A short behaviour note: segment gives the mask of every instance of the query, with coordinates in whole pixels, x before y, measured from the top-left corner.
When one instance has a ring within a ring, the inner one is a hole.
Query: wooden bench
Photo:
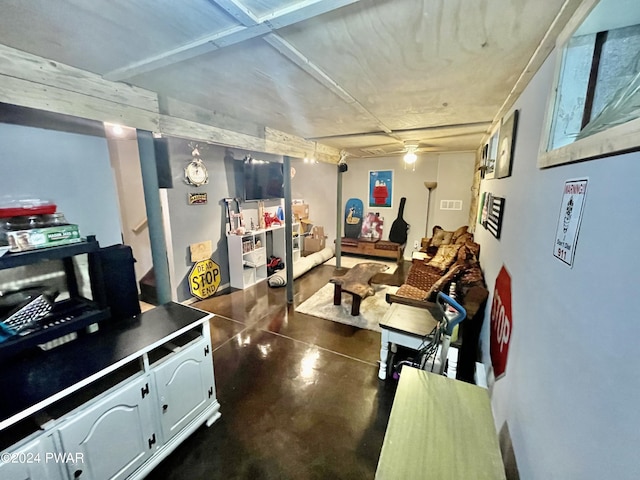
[[[351,294],[353,298],[352,303],[351,316],[358,316],[361,302],[362,299],[374,295],[375,291],[371,284],[372,277],[388,268],[387,266],[379,263],[365,262],[356,265],[347,271],[347,273],[341,276],[332,277],[329,282],[334,283],[334,305],[341,305],[342,292]]]
[[[404,366],[402,370],[380,456],[376,473],[375,480],[419,479],[458,480],[463,479],[486,480],[502,480],[506,478],[487,389],[410,367]]]
[[[404,259],[403,255],[404,251],[404,245],[388,241],[379,240],[377,241],[371,241],[364,239],[355,239],[343,237],[340,241],[342,253],[346,253],[362,255],[374,257],[394,259],[397,263],[401,263]]]

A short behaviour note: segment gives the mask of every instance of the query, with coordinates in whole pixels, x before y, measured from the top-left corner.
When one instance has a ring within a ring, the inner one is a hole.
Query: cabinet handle
[[[75,478],[79,478],[82,474],[84,472],[80,469],[76,470],[73,474],[74,479]]]
[[[168,405],[167,404],[163,404],[162,409],[163,413],[167,413],[166,412],[168,408]]]

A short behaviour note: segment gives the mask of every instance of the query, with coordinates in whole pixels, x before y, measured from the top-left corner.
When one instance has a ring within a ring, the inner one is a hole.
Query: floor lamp
[[[428,190],[428,198],[426,214],[425,237],[425,238],[429,238],[431,236],[429,231],[428,222],[429,211],[430,207],[431,191],[435,188],[437,187],[437,182],[431,181],[426,181],[425,180],[424,185]]]

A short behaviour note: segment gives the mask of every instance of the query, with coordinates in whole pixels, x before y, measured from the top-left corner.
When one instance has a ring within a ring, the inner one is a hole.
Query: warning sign
[[[189,287],[192,295],[200,299],[205,299],[216,293],[220,283],[220,266],[210,259],[206,259],[195,263],[189,274]]]
[[[588,178],[573,180],[567,181],[564,186],[561,206],[554,245],[554,256],[570,267],[573,267],[576,246],[581,225],[582,215],[587,190]]]

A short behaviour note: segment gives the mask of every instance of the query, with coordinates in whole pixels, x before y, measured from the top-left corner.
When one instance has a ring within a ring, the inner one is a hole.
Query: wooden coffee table
[[[379,324],[381,328],[381,341],[379,378],[385,380],[387,373],[387,361],[390,343],[416,350],[423,344],[425,337],[431,334],[438,323],[440,318],[440,309],[434,304],[433,308],[420,308],[397,303],[393,303]]]
[[[375,291],[371,284],[371,280],[376,274],[388,269],[386,265],[380,263],[368,262],[360,263],[349,269],[345,275],[331,278],[330,282],[335,284],[334,293],[334,305],[340,305],[343,292],[351,294],[353,298],[351,313],[352,316],[358,316],[361,302],[362,299],[374,295]]]

